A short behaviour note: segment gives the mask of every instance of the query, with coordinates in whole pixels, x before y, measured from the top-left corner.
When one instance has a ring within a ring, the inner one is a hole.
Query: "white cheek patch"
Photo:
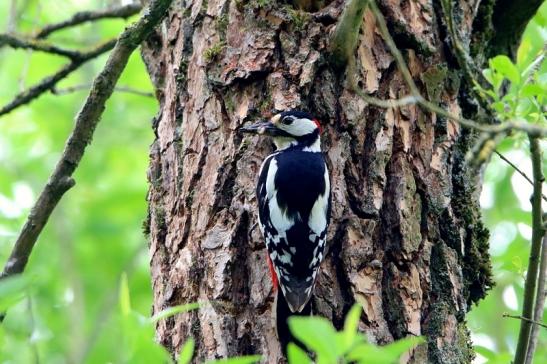
[[[312,133],[318,126],[311,120],[307,119],[296,119],[289,125],[284,125],[282,124],[278,126],[292,135],[301,136]]]

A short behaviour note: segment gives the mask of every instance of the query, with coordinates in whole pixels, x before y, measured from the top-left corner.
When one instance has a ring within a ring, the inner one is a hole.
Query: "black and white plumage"
[[[320,145],[320,125],[310,114],[299,111],[287,111],[274,116],[271,120],[242,128],[243,132],[252,132],[271,136],[278,149],[265,159],[260,170],[256,192],[258,200],[260,226],[264,236],[270,259],[276,274],[272,279],[278,280],[281,290],[291,312],[301,312],[311,297],[320,264],[324,258],[327,230],[330,219],[330,183],[328,170]]]

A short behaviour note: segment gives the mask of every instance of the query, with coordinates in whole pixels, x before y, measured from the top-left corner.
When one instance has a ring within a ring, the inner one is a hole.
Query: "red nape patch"
[[[267,255],[267,259],[271,277],[274,290],[275,291],[277,290],[278,286],[278,281],[276,273],[274,269],[273,264],[269,256],[270,255]]]
[[[313,119],[314,122],[319,129],[319,133],[321,134],[323,130],[321,126],[319,121],[317,119]]]

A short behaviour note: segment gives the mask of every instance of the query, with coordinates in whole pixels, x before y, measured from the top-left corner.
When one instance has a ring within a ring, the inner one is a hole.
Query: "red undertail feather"
[[[276,273],[274,269],[273,264],[268,254],[267,255],[267,259],[271,277],[274,290],[275,292],[278,288],[278,281]]]

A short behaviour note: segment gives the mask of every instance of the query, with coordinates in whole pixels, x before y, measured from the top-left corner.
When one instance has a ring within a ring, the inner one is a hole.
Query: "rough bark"
[[[198,301],[207,303],[200,310],[161,321],[157,328],[158,339],[176,356],[185,340],[192,335],[196,341],[197,360],[255,353],[263,354],[268,362],[280,362],[281,356],[271,316],[274,293],[267,272],[265,247],[258,229],[251,229],[257,218],[254,188],[261,161],[273,149],[269,143],[256,137],[244,138],[234,131],[244,123],[268,114],[273,109],[301,108],[309,110],[321,120],[325,130],[322,140],[330,168],[333,192],[333,219],[329,235],[330,251],[320,273],[313,303],[316,312],[340,327],[349,308],[356,300],[364,306],[360,328],[374,342],[382,344],[410,335],[425,335],[428,341],[408,356],[408,363],[470,363],[473,356],[464,315],[491,285],[487,232],[481,223],[477,202],[478,188],[465,169],[463,157],[473,138],[456,124],[411,105],[396,111],[369,106],[350,89],[346,80],[350,77],[368,93],[384,99],[405,96],[409,91],[377,30],[371,12],[366,10],[351,75],[328,66],[328,40],[344,3],[336,0],[315,14],[296,12],[288,5],[240,0],[192,0],[176,3],[162,27],[143,47],[143,56],[156,87],[162,109],[153,123],[156,139],[151,147],[149,177],[149,217],[145,228],[149,232],[155,312],[173,305]],[[446,33],[438,5],[425,0],[409,1],[383,0],[381,6],[399,48],[403,50],[413,76],[424,95],[456,114],[469,105],[460,91],[460,74],[449,51]],[[478,10],[476,2],[460,1],[458,22],[464,39],[471,39],[472,26]]]

